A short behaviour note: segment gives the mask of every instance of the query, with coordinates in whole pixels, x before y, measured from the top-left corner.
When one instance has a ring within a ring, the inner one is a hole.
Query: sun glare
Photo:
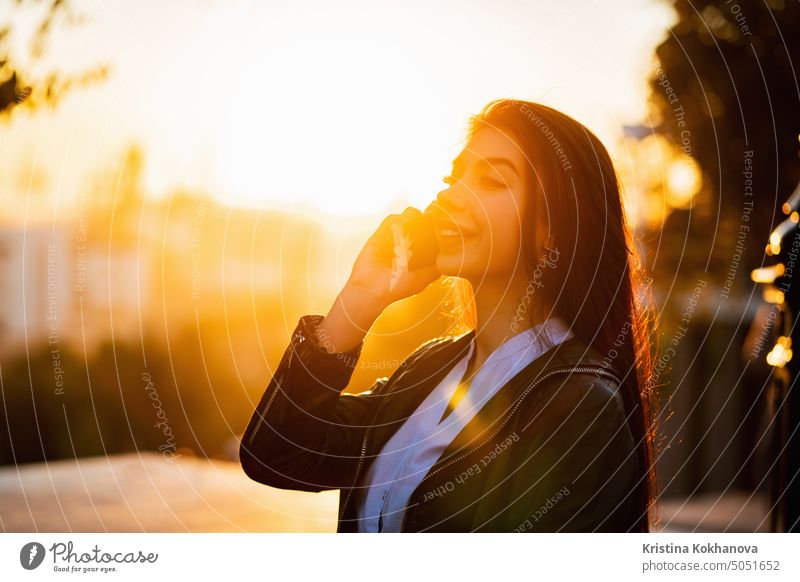
[[[432,3],[411,0],[401,5],[316,2],[271,4],[240,1],[201,3],[176,1],[161,6],[119,2],[111,9],[94,11],[85,24],[60,33],[47,66],[93,66],[99,57],[88,46],[107,46],[100,61],[113,67],[108,80],[84,92],[74,91],[57,110],[25,123],[27,137],[6,153],[0,145],[0,155],[22,168],[25,156],[42,160],[61,159],[66,155],[60,144],[71,143],[65,163],[40,168],[58,186],[59,208],[77,204],[89,180],[99,170],[113,167],[132,142],[143,146],[145,183],[149,196],[164,198],[177,190],[209,193],[230,206],[310,212],[333,217],[372,215],[427,205],[443,187],[441,180],[463,144],[467,119],[494,98],[511,97],[541,101],[574,115],[607,140],[642,99],[645,59],[629,58],[654,42],[652,30],[662,30],[665,8],[614,9],[593,4],[577,13],[555,3],[463,6],[454,2]],[[541,22],[562,20],[569,15],[569,26],[558,36]],[[596,99],[587,97],[585,88],[602,89],[609,98],[599,110]],[[632,36],[612,34],[610,29],[631,30],[625,19],[638,23]],[[27,194],[7,188],[0,180],[0,195],[12,198]],[[592,50],[602,40],[605,51]],[[621,69],[619,57],[631,61]],[[598,29],[598,17],[607,25]]]
[[[361,26],[349,13],[332,9],[327,18],[309,18],[300,36],[295,31],[276,28],[257,50],[240,55],[247,64],[237,67],[228,83],[216,171],[226,203],[253,206],[312,203],[322,212],[338,215],[368,214],[383,210],[400,200],[426,205],[441,187],[439,177],[447,170],[462,128],[471,97],[454,91],[453,86],[443,81],[437,63],[424,57],[438,49],[429,43],[430,35],[419,35],[412,48],[405,35],[412,25],[405,17],[376,19],[371,28]]]

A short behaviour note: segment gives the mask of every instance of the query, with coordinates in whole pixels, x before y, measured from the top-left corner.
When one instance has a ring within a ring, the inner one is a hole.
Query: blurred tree
[[[64,344],[58,346],[58,377],[55,372],[53,346],[41,343],[15,355],[7,355],[0,363],[0,465],[17,464],[146,450],[172,455],[194,454],[211,457],[225,457],[228,443],[243,430],[264,390],[269,371],[266,358],[274,370],[289,340],[285,336],[265,346],[265,353],[251,348],[258,345],[251,311],[249,316],[194,321],[188,326],[171,328],[169,337],[147,332],[140,343],[107,339],[94,353],[86,354]],[[273,321],[284,304],[269,307]]]
[[[678,18],[656,50],[657,63],[649,80],[652,129],[697,162],[703,183],[688,209],[672,211],[650,243],[649,259],[663,307],[659,320],[665,337],[683,342],[670,361],[672,368],[662,378],[661,454],[658,468],[667,494],[763,487],[766,403],[763,396],[768,374],[766,368],[749,365],[735,348],[741,345],[759,294],[749,274],[766,260],[765,248],[773,228],[786,217],[780,209],[800,178],[799,142],[800,126],[800,3],[796,0],[670,0]],[[701,280],[710,284],[686,323],[691,289]]]
[[[20,107],[34,108],[45,105],[54,106],[63,95],[73,87],[87,85],[104,78],[108,71],[106,66],[100,66],[76,75],[67,75],[54,71],[39,78],[33,78],[30,65],[23,64],[12,53],[12,31],[17,27],[12,23],[0,21],[0,118],[9,116],[12,111]],[[44,7],[39,17],[28,44],[29,57],[34,61],[40,59],[44,54],[55,25],[64,23],[69,24],[81,23],[83,16],[75,10],[69,0],[0,0],[0,5],[6,18],[21,14],[22,8],[30,8],[35,5]]]
[[[679,19],[656,51],[658,65],[650,80],[652,112],[656,130],[696,160],[702,171],[704,186],[693,209],[672,213],[662,230],[664,248],[685,249],[683,253],[660,256],[654,268],[669,274],[707,271],[724,279],[736,266],[736,281],[747,281],[750,269],[761,264],[770,229],[783,219],[779,209],[800,178],[797,137],[800,132],[800,87],[798,81],[800,62],[800,4],[795,0],[672,0]],[[744,195],[750,185],[753,196]],[[741,263],[735,258],[741,253]]]

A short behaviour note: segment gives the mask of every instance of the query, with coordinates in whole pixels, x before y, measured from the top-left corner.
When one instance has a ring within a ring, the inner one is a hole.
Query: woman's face
[[[439,193],[435,202],[428,207],[435,221],[437,239],[440,249],[436,266],[442,275],[463,277],[470,280],[475,287],[488,279],[510,278],[523,269],[523,258],[520,245],[521,235],[521,222],[527,202],[527,174],[528,162],[523,153],[510,136],[495,128],[483,127],[473,134],[464,148],[453,162],[452,174],[444,178],[449,187]]]

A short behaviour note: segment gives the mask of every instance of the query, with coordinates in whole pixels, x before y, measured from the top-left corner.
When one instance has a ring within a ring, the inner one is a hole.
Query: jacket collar
[[[459,432],[440,457],[440,461],[480,444],[498,429],[532,383],[541,378],[547,377],[549,373],[557,369],[569,370],[582,367],[599,367],[603,364],[602,359],[596,351],[575,336],[547,350],[521,370],[488,400],[466,426]],[[559,380],[563,382],[564,376],[556,376]],[[529,396],[525,402],[530,403],[532,399]]]
[[[426,397],[469,352],[470,342],[476,333],[474,329],[460,336],[453,338],[447,338],[443,341],[430,347],[416,360],[415,364],[397,373],[397,377],[392,379],[393,385],[387,396],[387,401],[382,405],[391,408],[391,418],[401,422],[408,418]],[[399,426],[392,426],[393,431]]]
[[[461,360],[465,356],[469,353],[469,345],[475,335],[474,329],[456,338],[447,338],[443,341],[430,347],[418,358],[414,364],[399,372],[392,380],[393,385],[382,405],[387,412],[385,416],[386,425],[381,425],[380,429],[386,429],[391,435],[406,420]]]
[[[474,417],[457,435],[441,456],[440,460],[467,447],[474,446],[491,434],[503,421],[518,399],[533,381],[558,368],[572,368],[580,366],[603,366],[603,361],[598,352],[577,337],[573,336],[543,353],[519,372],[489,399]],[[383,405],[385,411],[378,429],[385,434],[377,437],[375,442],[384,442],[416,409],[419,405],[469,351],[469,346],[476,332],[472,330],[456,338],[449,338],[433,346],[411,366],[396,377]]]

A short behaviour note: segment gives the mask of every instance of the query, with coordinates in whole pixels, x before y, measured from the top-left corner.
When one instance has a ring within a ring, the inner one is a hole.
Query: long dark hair
[[[617,175],[607,150],[598,138],[580,122],[550,107],[527,101],[500,99],[491,102],[477,115],[470,119],[468,136],[487,125],[510,136],[528,160],[530,181],[527,191],[531,194],[523,219],[522,250],[528,276],[531,281],[537,264],[537,214],[541,212],[547,217],[548,233],[557,246],[560,258],[554,268],[539,269],[536,275],[541,284],[537,289],[542,303],[566,321],[575,335],[604,356],[604,365],[613,369],[622,380],[621,394],[628,423],[637,444],[638,482],[628,499],[637,505],[639,518],[632,531],[648,532],[655,524],[656,477],[654,463],[655,402],[651,381],[653,369],[650,334],[654,330],[648,279],[644,274],[623,207]],[[462,287],[456,300],[464,309],[470,301]]]

